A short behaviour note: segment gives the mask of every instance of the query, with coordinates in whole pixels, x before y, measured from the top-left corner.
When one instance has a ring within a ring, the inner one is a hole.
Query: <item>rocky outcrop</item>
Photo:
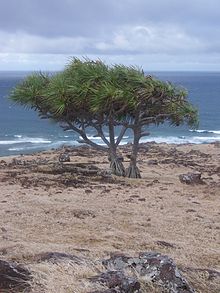
[[[115,253],[109,258],[96,261],[80,256],[59,252],[46,252],[35,255],[32,259],[33,263],[47,262],[51,265],[59,265],[60,262],[73,263],[77,265],[79,269],[85,267],[92,268],[93,273],[96,266],[98,274],[90,277],[88,279],[94,289],[91,293],[135,293],[152,292],[150,291],[146,291],[146,288],[156,288],[156,292],[171,293],[194,293],[194,290],[182,275],[173,260],[166,255],[154,252],[141,252],[136,256],[128,256],[124,254]],[[30,287],[29,282],[32,279],[31,274],[27,269],[13,262],[0,261],[0,292],[29,292]],[[203,269],[187,267],[181,269],[185,272],[197,272],[204,271],[209,273],[210,279],[219,278],[220,272],[209,269]],[[99,289],[95,291],[95,287],[100,288],[100,283],[104,289]],[[100,268],[100,263],[102,264],[101,269]]]
[[[181,274],[172,259],[165,255],[162,255],[158,253],[141,252],[138,257],[130,257],[123,254],[116,254],[111,256],[111,258],[101,262],[108,271],[89,279],[92,281],[101,283],[108,287],[109,290],[99,291],[103,293],[111,292],[132,293],[142,292],[141,283],[147,283],[152,282],[161,288],[161,292],[178,293],[191,293],[195,292]],[[132,271],[133,275],[131,276]]]
[[[28,282],[29,281],[31,280],[31,276],[29,271],[20,265],[15,264],[17,263],[12,262],[8,262],[1,260],[0,261],[0,292],[19,292],[22,290],[29,288],[30,286]],[[11,290],[9,291],[4,291],[6,290]]]
[[[140,292],[140,283],[136,278],[125,275],[123,271],[108,271],[99,275],[95,277],[90,278],[90,281],[100,283],[108,287],[110,290],[101,291],[100,293],[103,292],[125,292],[129,293],[136,292]]]

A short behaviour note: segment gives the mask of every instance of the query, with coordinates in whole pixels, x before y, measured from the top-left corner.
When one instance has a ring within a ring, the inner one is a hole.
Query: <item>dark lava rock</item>
[[[64,261],[66,259],[73,261],[77,264],[79,264],[79,265],[83,263],[83,260],[80,258],[74,255],[64,253],[56,252],[44,252],[46,253],[42,253],[35,256],[34,259],[39,262],[48,261],[54,263],[56,263],[60,261]]]
[[[201,173],[197,172],[198,173],[191,173],[183,174],[179,175],[179,179],[181,183],[190,184],[188,185],[200,184],[204,184],[204,182],[201,178]]]
[[[158,165],[158,161],[156,160],[155,160],[151,159],[153,160],[148,160],[147,164],[150,165]]]
[[[165,247],[171,248],[175,248],[175,245],[167,242],[165,241],[160,241],[160,240],[156,242],[158,245]]]
[[[10,289],[10,292],[19,292],[29,287],[30,287],[28,281],[31,280],[31,276],[29,271],[20,265],[15,264],[17,263],[2,261],[4,260],[0,260],[0,289],[4,289],[0,291],[1,292],[9,292],[4,290]]]
[[[115,289],[106,289],[108,290],[100,291],[93,291],[90,293],[119,293],[119,291]]]
[[[7,165],[6,161],[2,160],[0,161],[0,165],[6,166]]]
[[[121,254],[116,254],[111,256],[111,258],[103,261],[103,265],[107,268],[114,268],[114,270],[123,272],[126,277],[126,269],[133,269],[136,275],[136,280],[138,283],[138,275],[142,280],[146,279],[148,283],[150,280],[162,288],[162,292],[179,293],[191,293],[195,292],[189,285],[180,273],[172,259],[167,256],[152,252],[151,253],[143,252],[137,257],[131,257]],[[136,291],[119,291],[122,292],[136,292]],[[108,285],[107,281],[105,284]],[[138,293],[142,291],[137,291]]]
[[[129,277],[125,275],[122,271],[108,271],[108,272],[100,274],[100,275],[90,278],[90,281],[97,282],[98,282],[105,285],[110,289],[114,289],[114,291],[109,291],[112,292],[131,293],[135,292],[139,292],[140,287],[140,283],[138,282],[136,278]],[[107,290],[103,291],[106,292],[106,291]]]
[[[60,154],[58,160],[59,158],[59,162],[70,162],[70,158],[69,154],[65,153],[62,153]]]

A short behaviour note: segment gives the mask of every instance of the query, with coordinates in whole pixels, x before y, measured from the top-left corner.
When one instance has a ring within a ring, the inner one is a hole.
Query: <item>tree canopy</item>
[[[10,98],[13,102],[36,110],[41,118],[45,118],[52,119],[57,122],[66,130],[71,129],[79,134],[81,138],[80,142],[85,143],[100,150],[108,152],[111,165],[112,172],[117,175],[125,175],[129,177],[141,177],[136,162],[140,138],[149,134],[145,128],[151,124],[158,125],[168,121],[171,125],[178,126],[185,123],[192,127],[196,125],[198,121],[197,111],[187,99],[187,94],[186,90],[169,82],[161,81],[151,75],[146,75],[142,69],[132,66],[117,65],[109,66],[100,60],[94,61],[87,59],[81,60],[77,58],[73,58],[62,72],[51,75],[41,73],[36,73],[29,76],[22,82],[15,87],[11,93]],[[126,171],[121,161],[118,158],[117,149],[127,129],[131,129],[133,133],[133,143],[130,166]],[[91,128],[96,131],[96,135],[102,139],[105,146],[98,145],[88,137],[89,131]],[[108,129],[108,135],[106,135],[103,128]],[[116,138],[116,126],[119,132]]]

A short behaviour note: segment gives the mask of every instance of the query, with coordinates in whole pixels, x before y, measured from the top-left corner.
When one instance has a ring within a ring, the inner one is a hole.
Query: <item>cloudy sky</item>
[[[220,71],[220,0],[214,0],[0,0],[0,70],[55,70],[62,69],[70,56],[87,56],[91,58],[100,58],[108,63],[119,63],[140,65],[146,70],[215,70]]]

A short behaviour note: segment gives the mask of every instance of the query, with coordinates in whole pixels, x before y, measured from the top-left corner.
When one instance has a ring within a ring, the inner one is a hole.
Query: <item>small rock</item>
[[[139,198],[138,200],[142,202],[146,201],[146,199],[144,198]]]
[[[54,263],[58,263],[56,262],[62,261],[66,259],[73,261],[77,264],[82,264],[83,262],[84,261],[80,258],[74,255],[65,253],[55,252],[47,252],[39,254],[34,257],[34,260],[38,262],[48,261]]]
[[[187,213],[192,212],[196,212],[196,210],[192,209],[187,209],[186,211]]]
[[[96,216],[94,212],[89,210],[83,210],[77,209],[79,210],[73,210],[72,213],[73,216],[79,219],[84,219],[88,217],[95,218]]]
[[[158,161],[156,160],[155,160],[151,159],[153,160],[148,160],[147,164],[150,165],[158,165]]]
[[[175,248],[175,245],[172,244],[165,241],[157,241],[156,243],[161,246],[172,248]]]
[[[70,162],[70,158],[69,154],[65,153],[62,153],[60,154],[58,159],[60,160],[58,161],[63,163],[64,162]]]
[[[139,195],[131,195],[130,198],[139,198]]]
[[[92,190],[90,189],[85,189],[85,193],[87,194],[92,193]]]
[[[201,173],[197,172],[198,173],[191,173],[183,174],[179,175],[179,179],[181,183],[184,183],[189,185],[200,184],[204,184],[204,182],[201,178]]]
[[[106,289],[108,290],[100,291],[93,291],[90,293],[117,293],[119,292],[114,289]]]

